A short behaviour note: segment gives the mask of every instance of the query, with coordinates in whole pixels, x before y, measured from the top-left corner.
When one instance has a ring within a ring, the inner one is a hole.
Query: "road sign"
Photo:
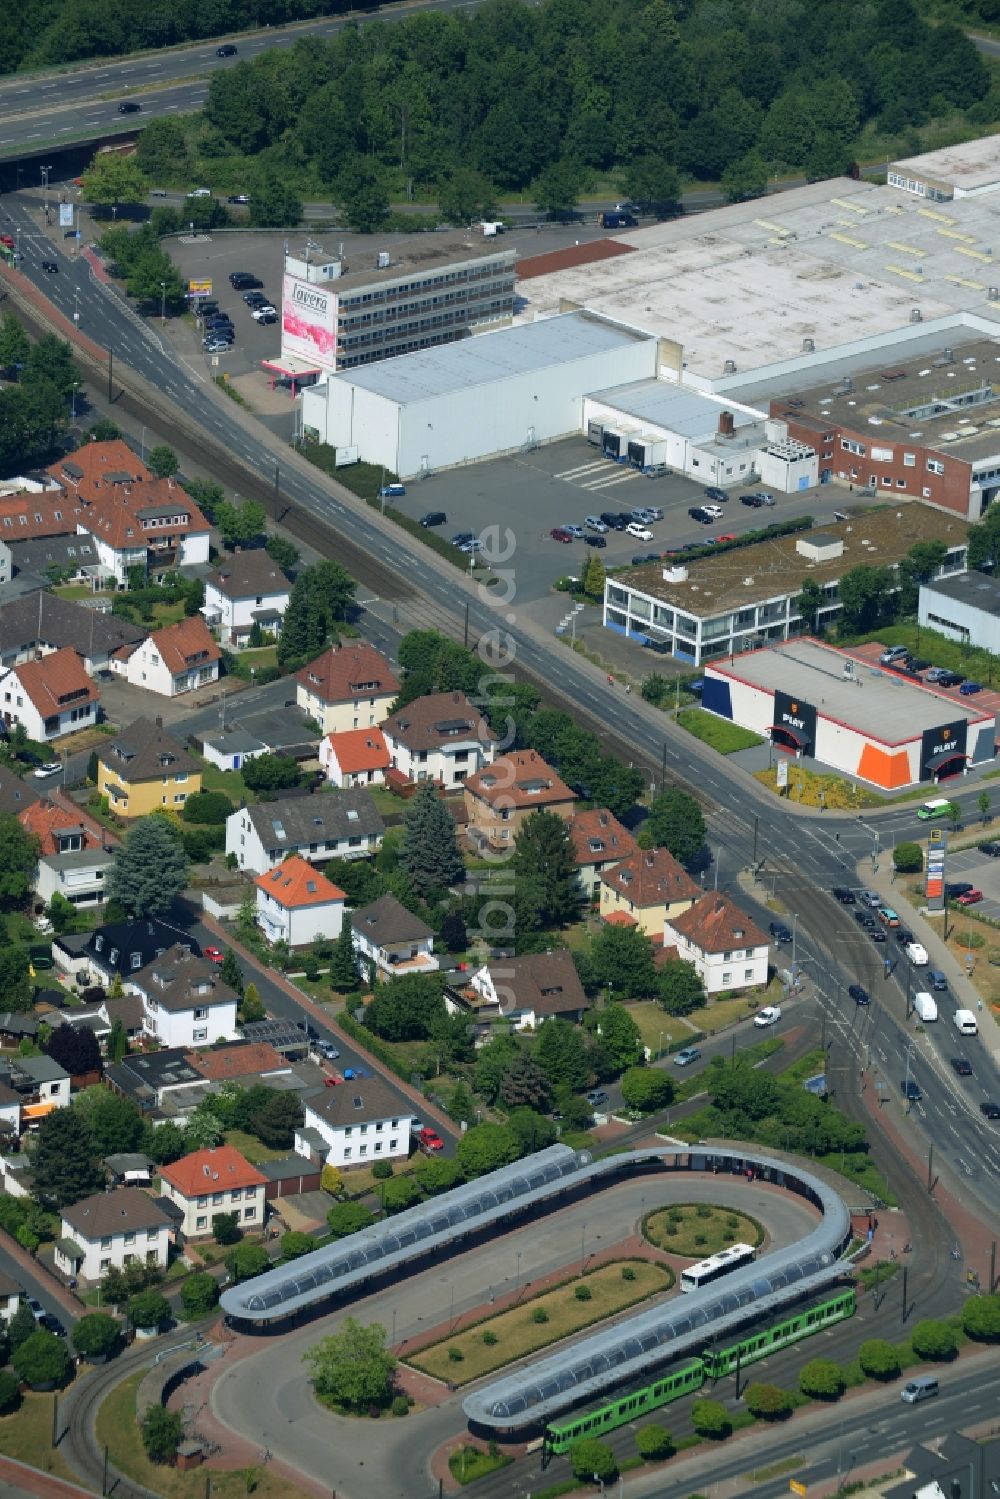
[[[776,767],[776,785],[778,789],[787,788],[788,784],[788,764],[787,760],[779,760]]]

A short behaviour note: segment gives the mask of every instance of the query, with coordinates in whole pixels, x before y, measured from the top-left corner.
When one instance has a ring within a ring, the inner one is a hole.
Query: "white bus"
[[[695,1263],[681,1272],[680,1283],[681,1290],[687,1292],[698,1290],[719,1278],[753,1261],[755,1257],[754,1247],[744,1243],[737,1243],[702,1261]]]

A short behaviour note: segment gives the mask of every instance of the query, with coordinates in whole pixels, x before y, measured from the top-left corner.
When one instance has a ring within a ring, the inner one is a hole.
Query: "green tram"
[[[856,1303],[854,1286],[838,1289],[801,1304],[793,1311],[747,1333],[741,1340],[721,1348],[707,1347],[699,1357],[664,1373],[654,1382],[588,1412],[547,1425],[544,1435],[543,1459],[566,1452],[579,1438],[599,1436],[700,1389],[706,1381],[720,1378],[853,1315]]]

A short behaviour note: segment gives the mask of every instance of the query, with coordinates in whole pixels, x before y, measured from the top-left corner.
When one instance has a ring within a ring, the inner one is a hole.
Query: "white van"
[[[914,1009],[920,1020],[925,1023],[934,1022],[938,1020],[938,1010],[936,1002],[928,992],[918,992],[914,998]]]
[[[911,963],[915,966],[926,966],[929,961],[928,955],[925,948],[920,944],[916,942],[912,942],[906,945],[905,951]]]
[[[973,1013],[966,1009],[957,1009],[954,1016],[954,1025],[962,1036],[975,1036],[978,1032],[977,1022]]]
[[[916,1377],[905,1385],[901,1392],[900,1398],[903,1402],[912,1404],[937,1395],[939,1391],[938,1379],[930,1374]]]

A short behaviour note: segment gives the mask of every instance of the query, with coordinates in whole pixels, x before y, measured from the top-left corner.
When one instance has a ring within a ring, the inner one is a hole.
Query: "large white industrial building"
[[[380,464],[403,479],[523,449],[579,430],[583,397],[588,392],[654,378],[658,359],[656,337],[590,312],[577,311],[388,360],[355,371],[340,373],[303,392],[303,430],[311,439],[354,450],[358,459]]]

